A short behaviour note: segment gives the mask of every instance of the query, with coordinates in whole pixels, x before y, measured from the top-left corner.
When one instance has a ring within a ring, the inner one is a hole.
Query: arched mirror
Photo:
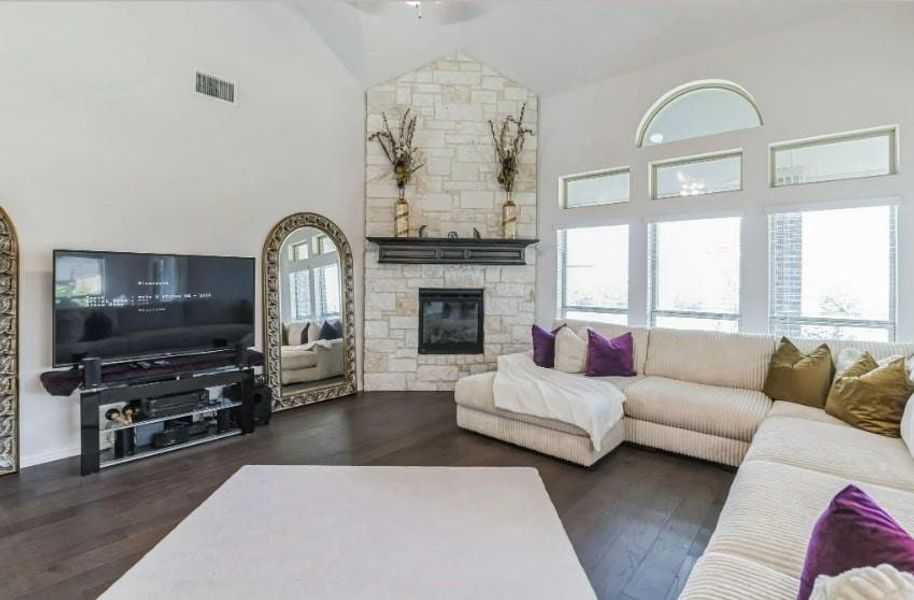
[[[18,292],[19,254],[17,236],[12,223],[6,213],[0,208],[0,475],[16,472],[19,468],[18,409]]]
[[[353,276],[353,261],[350,247],[343,233],[332,221],[313,213],[297,213],[282,220],[272,230],[266,241],[263,254],[264,294],[264,340],[266,376],[273,393],[274,410],[282,410],[354,393],[356,389],[355,370]]]

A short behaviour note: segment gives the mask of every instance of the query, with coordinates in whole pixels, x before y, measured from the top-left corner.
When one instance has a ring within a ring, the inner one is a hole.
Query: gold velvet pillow
[[[914,394],[914,385],[907,374],[905,358],[899,358],[881,367],[869,353],[865,353],[837,378],[828,396],[825,410],[829,414],[838,418],[857,428],[889,437],[900,437],[900,425],[908,399]]]
[[[804,354],[786,338],[781,338],[779,346],[771,359],[763,390],[765,394],[775,400],[789,401],[817,408],[824,408],[833,376],[833,367],[831,351],[824,343],[809,354]]]

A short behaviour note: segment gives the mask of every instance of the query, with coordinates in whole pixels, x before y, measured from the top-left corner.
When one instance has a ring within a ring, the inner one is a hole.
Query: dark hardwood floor
[[[25,469],[19,474],[0,478],[0,598],[94,598],[119,577],[243,464],[295,464],[531,466],[538,468],[582,563],[599,597],[644,600],[675,598],[711,534],[733,478],[733,472],[713,465],[624,445],[589,470],[457,429],[451,393],[373,393],[284,412],[253,434],[118,467],[81,478],[76,458]],[[302,499],[302,509],[307,511],[307,498]]]

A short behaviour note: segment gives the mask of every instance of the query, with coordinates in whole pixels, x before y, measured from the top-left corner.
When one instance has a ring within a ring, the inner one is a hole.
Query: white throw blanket
[[[497,408],[517,413],[555,420],[573,425],[588,433],[596,452],[600,452],[602,439],[623,417],[624,395],[610,383],[537,366],[532,359],[532,352],[499,356],[497,370],[494,380],[494,401]]]
[[[914,600],[914,575],[901,572],[889,565],[884,564],[877,567],[869,567],[854,569],[833,577],[820,575],[817,579],[809,600]]]

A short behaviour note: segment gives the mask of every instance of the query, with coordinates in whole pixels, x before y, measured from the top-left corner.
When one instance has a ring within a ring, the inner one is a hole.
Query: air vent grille
[[[235,102],[235,84],[231,82],[225,81],[204,73],[196,72],[196,91],[203,94],[231,103]]]

